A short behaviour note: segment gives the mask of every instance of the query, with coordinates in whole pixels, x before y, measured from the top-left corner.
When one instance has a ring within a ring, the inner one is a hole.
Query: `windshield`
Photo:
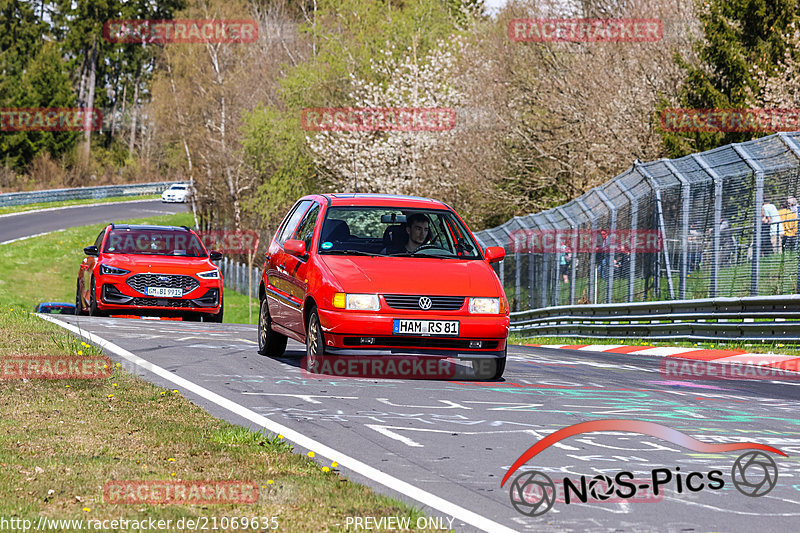
[[[185,190],[187,186],[183,185],[175,185],[171,187],[171,190]]]
[[[383,207],[333,207],[328,209],[321,233],[318,251],[322,254],[334,254],[403,256],[469,259],[480,259],[480,251],[464,226],[453,213],[447,210],[418,210]]]
[[[114,254],[137,254],[200,257],[206,257],[207,255],[199,239],[193,234],[187,231],[163,229],[112,229],[107,238],[103,252]]]

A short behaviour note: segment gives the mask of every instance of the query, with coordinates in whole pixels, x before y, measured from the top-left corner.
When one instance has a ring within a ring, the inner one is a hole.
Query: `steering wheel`
[[[444,249],[434,244],[424,244],[415,249],[413,253],[416,253],[423,250],[432,249],[437,249],[444,250]]]

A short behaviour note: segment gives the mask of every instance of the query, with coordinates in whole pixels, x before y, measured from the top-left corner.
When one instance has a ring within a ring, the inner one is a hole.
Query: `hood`
[[[483,260],[442,259],[403,257],[376,257],[324,255],[319,256],[340,284],[343,291],[351,293],[411,294],[450,296],[502,296],[499,283],[493,269]]]

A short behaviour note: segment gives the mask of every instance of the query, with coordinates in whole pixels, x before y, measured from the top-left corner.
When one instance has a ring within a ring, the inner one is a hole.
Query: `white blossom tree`
[[[323,131],[307,138],[317,164],[326,175],[335,189],[368,192],[409,194],[429,194],[433,190],[440,192],[456,185],[447,171],[448,165],[446,148],[454,134],[452,130],[436,131],[395,131]],[[390,48],[385,50],[380,60],[371,62],[372,77],[383,81],[374,83],[351,74],[352,90],[349,95],[353,108],[456,108],[465,98],[452,82],[456,70],[458,53],[463,45],[460,40],[455,39],[447,43],[441,42],[424,57],[418,57],[415,45],[398,55]]]

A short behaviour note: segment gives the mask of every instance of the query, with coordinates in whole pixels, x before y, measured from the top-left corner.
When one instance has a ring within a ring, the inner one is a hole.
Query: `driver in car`
[[[427,239],[429,232],[429,220],[424,214],[418,213],[410,215],[407,219],[407,224],[405,229],[409,236],[408,241],[405,246],[406,252],[413,253],[421,246],[422,246]]]

